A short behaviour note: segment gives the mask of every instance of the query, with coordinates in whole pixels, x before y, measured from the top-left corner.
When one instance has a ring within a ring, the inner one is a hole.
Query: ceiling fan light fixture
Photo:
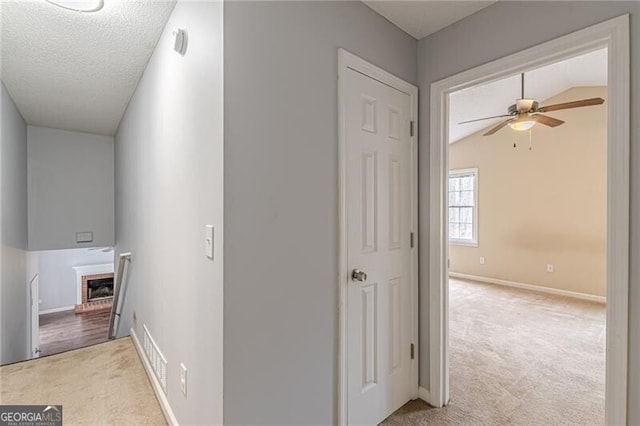
[[[518,131],[525,131],[531,129],[536,123],[536,121],[528,117],[526,117],[522,119],[518,119],[509,124],[509,125],[513,130]]]
[[[104,7],[104,0],[44,0],[49,3],[58,7],[69,10],[79,12],[96,12],[100,10]]]

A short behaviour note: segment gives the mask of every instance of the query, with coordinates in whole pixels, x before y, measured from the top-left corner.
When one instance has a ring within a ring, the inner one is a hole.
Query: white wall
[[[57,250],[34,252],[37,260],[39,279],[39,286],[40,312],[49,310],[75,306],[77,302],[77,278],[74,266],[105,264],[113,263],[114,256],[112,252],[104,252],[100,250],[78,249],[69,249],[67,250]]]
[[[0,365],[26,359],[30,353],[29,328],[29,307],[26,251],[27,245],[27,132],[26,125],[4,85],[0,83],[0,185],[1,189],[0,200],[0,239],[1,243],[0,250]]]
[[[360,2],[229,2],[225,4],[225,377],[224,403],[225,424],[333,424],[337,423],[338,321],[338,221],[337,60],[338,48],[343,47],[410,82],[416,82],[416,41]]]
[[[562,1],[541,3],[534,1],[499,2],[432,35],[420,40],[418,50],[418,66],[421,95],[420,101],[421,145],[428,148],[429,140],[429,91],[431,83],[454,74],[611,18],[627,13],[631,13],[631,119],[631,224],[630,317],[629,424],[640,424],[640,357],[640,261],[640,166],[640,122],[637,118],[640,110],[640,2],[595,1],[591,2]],[[429,185],[420,186],[420,215],[422,227],[420,231],[421,301],[420,384],[425,387],[429,386],[428,355],[428,267]],[[420,149],[420,182],[429,182],[429,149]]]
[[[114,241],[114,137],[47,128],[28,126],[28,146],[29,250],[45,250],[105,246],[112,246]],[[76,243],[76,232],[92,231],[94,240],[90,243]]]
[[[222,420],[223,220],[223,107],[222,44],[223,4],[219,2],[196,2],[178,1],[124,116],[116,136],[116,252],[131,251],[133,256],[128,275],[125,304],[119,334],[124,335],[132,326],[140,337],[145,323],[167,360],[168,400],[180,424],[208,423],[219,424]],[[186,56],[181,56],[173,50],[173,31],[179,28],[187,29],[189,42]],[[208,259],[204,252],[204,224],[215,225],[215,261]],[[182,361],[188,369],[188,396],[184,398],[179,385],[179,366]]]

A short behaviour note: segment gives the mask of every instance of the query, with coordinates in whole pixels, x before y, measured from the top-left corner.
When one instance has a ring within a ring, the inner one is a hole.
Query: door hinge
[[[414,345],[415,344],[411,343],[410,348],[410,353],[411,359],[414,359]]]
[[[410,136],[414,136],[414,123],[415,123],[414,121],[410,121]]]
[[[414,234],[412,231],[410,234],[410,247],[413,248],[414,246]]]

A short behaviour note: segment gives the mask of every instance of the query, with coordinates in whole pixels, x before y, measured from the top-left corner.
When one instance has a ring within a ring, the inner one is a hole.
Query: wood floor
[[[107,341],[107,336],[109,324],[110,308],[96,311],[76,314],[72,311],[68,311],[48,314],[40,315],[40,356],[45,356],[67,351]]]

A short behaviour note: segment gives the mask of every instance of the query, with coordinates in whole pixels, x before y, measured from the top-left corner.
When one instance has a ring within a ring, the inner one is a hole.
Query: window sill
[[[472,247],[478,247],[478,242],[476,241],[466,241],[454,240],[450,240],[449,243],[451,245],[459,246]]]

